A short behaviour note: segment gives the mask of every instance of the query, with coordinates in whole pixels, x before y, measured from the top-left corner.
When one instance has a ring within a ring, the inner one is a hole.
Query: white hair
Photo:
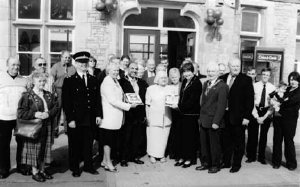
[[[157,72],[153,82],[156,84],[158,84],[159,79],[161,79],[163,77],[168,77],[166,72],[164,71],[160,71],[158,72]],[[168,84],[168,80],[167,78],[167,82]]]
[[[206,68],[207,72],[209,70],[214,70],[219,71],[219,67],[218,64],[214,62],[210,62],[210,64],[209,62]]]
[[[106,75],[108,75],[110,71],[113,67],[118,67],[119,69],[120,65],[118,63],[114,62],[109,62],[106,66]]]

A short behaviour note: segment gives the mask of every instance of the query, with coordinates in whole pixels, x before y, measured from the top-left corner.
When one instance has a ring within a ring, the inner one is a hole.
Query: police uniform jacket
[[[85,84],[84,80],[79,76],[77,72],[70,77],[68,77],[64,80],[62,97],[63,99],[63,108],[65,112],[67,122],[75,121],[76,125],[89,125],[87,124],[83,124],[83,122],[88,115],[92,121],[91,122],[95,122],[95,117],[102,117],[102,112],[100,92],[100,85],[97,80],[95,76],[89,75],[87,72],[87,87]]]

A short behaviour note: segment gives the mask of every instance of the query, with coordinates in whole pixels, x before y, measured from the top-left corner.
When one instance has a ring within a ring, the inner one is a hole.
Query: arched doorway
[[[188,55],[195,59],[197,51],[195,49],[197,32],[195,22],[189,17],[180,15],[180,8],[151,7],[141,7],[141,11],[139,15],[131,14],[125,18],[123,23],[124,32],[123,53],[128,54],[134,59],[141,59],[146,60],[150,58],[155,59],[156,63],[159,63],[161,58],[167,58],[169,61],[169,68],[174,67],[180,67],[181,63],[187,55]]]

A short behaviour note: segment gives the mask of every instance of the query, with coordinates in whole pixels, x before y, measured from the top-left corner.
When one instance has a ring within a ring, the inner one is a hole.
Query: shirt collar
[[[82,78],[84,74],[86,77],[86,71],[85,73],[81,72],[78,72],[77,70],[77,74]]]

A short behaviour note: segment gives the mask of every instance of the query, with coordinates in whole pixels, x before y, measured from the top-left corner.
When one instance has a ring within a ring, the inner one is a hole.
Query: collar
[[[82,78],[84,74],[86,78],[87,77],[87,73],[85,72],[86,73],[80,72],[77,71],[77,74]]]
[[[210,82],[210,85],[214,85],[218,79],[218,77],[216,77],[216,78],[210,81],[211,80],[207,80]]]
[[[11,78],[16,79],[14,78],[18,77],[19,74],[18,74],[14,76],[13,76],[10,74],[9,74],[8,70],[7,73]]]

